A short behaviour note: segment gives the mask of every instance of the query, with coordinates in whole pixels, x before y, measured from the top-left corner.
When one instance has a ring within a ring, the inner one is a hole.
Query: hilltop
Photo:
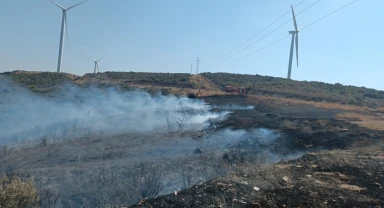
[[[248,95],[255,95],[268,96],[280,98],[291,98],[296,100],[343,104],[357,106],[363,106],[371,108],[377,108],[384,107],[384,91],[375,90],[363,87],[347,86],[339,84],[330,84],[319,82],[296,81],[273,77],[256,75],[221,73],[202,73],[199,75],[192,75],[184,73],[160,73],[138,72],[109,72],[93,74],[87,74],[80,76],[64,73],[59,74],[50,72],[37,72],[16,71],[2,73],[1,75],[9,76],[13,81],[29,89],[34,92],[43,94],[51,92],[64,83],[69,83],[81,86],[88,85],[95,85],[101,87],[114,86],[118,86],[123,89],[141,88],[150,91],[161,91],[178,95],[186,95],[191,92],[196,92],[199,88],[202,96],[217,95],[221,95],[225,86],[237,86],[246,87]]]

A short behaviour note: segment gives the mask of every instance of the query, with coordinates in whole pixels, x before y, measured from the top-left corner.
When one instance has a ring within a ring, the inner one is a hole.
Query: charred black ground
[[[266,165],[260,164],[256,161],[236,161],[240,167],[235,173],[193,187],[175,194],[143,200],[133,207],[379,207],[384,205],[383,185],[384,181],[384,153],[383,132],[366,129],[345,121],[335,119],[337,113],[342,113],[342,109],[333,109],[327,110],[307,105],[301,106],[279,106],[279,104],[272,105],[251,102],[246,96],[214,96],[204,98],[207,102],[218,105],[236,104],[241,105],[255,105],[255,109],[245,110],[235,110],[228,119],[219,124],[219,128],[249,129],[260,127],[280,129],[285,135],[275,144],[282,154],[288,149],[294,149],[306,152],[305,156],[299,159],[281,162],[276,165]],[[229,163],[234,161],[225,161]]]

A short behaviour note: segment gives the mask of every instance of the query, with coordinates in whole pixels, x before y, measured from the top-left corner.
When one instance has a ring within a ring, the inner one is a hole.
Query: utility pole
[[[193,64],[191,64],[190,74],[194,73],[193,72]]]
[[[198,74],[199,66],[199,57],[197,57],[197,63],[196,70],[196,74]]]

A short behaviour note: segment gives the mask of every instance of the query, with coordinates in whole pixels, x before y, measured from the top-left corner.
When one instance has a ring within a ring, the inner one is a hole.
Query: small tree
[[[168,127],[168,131],[171,132],[173,131],[174,124],[174,120],[173,118],[168,111],[165,112],[167,127]]]

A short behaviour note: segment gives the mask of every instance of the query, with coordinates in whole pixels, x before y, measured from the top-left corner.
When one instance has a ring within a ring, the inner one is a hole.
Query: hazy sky
[[[181,72],[188,73],[192,62],[196,67],[196,57],[200,57],[200,72],[225,72],[266,75],[286,78],[291,37],[289,37],[265,49],[238,61],[234,60],[259,49],[287,35],[289,30],[293,30],[293,22],[288,23],[244,51],[219,64],[220,60],[226,58],[225,54],[267,26],[279,17],[290,10],[290,4],[297,5],[301,0],[172,0],[90,0],[68,12],[68,28],[70,49],[65,39],[62,71],[80,75],[93,71],[93,62],[80,57],[84,55],[96,59],[107,53],[109,54],[99,63],[101,71]],[[350,6],[301,31],[299,35],[299,68],[293,67],[292,79],[364,86],[384,90],[384,53],[383,0],[360,0]],[[47,0],[1,0],[0,13],[0,72],[18,70],[56,71],[62,11]],[[297,17],[298,26],[305,26],[353,0],[322,0]],[[249,45],[291,18],[289,13],[279,21],[244,45]],[[297,14],[318,0],[307,0],[294,10]],[[79,2],[79,0],[55,0],[63,6],[68,7]]]

